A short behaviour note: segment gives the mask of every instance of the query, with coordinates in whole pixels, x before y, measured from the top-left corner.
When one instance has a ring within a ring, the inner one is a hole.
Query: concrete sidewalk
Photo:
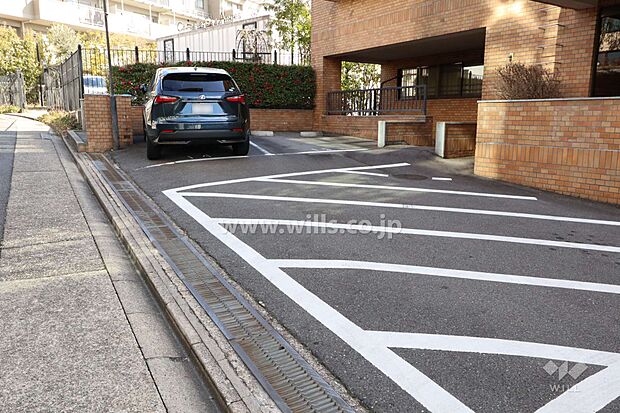
[[[50,135],[47,127],[37,122],[19,117],[0,116],[0,303],[0,410],[15,412],[53,411],[160,412],[220,411],[211,391],[199,373],[118,241],[60,138]]]

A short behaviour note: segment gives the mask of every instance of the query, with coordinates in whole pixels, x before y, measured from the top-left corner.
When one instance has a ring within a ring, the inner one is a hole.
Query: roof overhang
[[[450,53],[455,53],[476,50],[484,50],[485,44],[485,28],[466,31],[420,39],[373,48],[344,53],[333,56],[345,61],[368,63],[388,63],[392,61],[411,59],[422,56]]]
[[[576,9],[582,9],[593,8],[597,6],[599,0],[534,0],[537,2],[556,6],[565,8]]]

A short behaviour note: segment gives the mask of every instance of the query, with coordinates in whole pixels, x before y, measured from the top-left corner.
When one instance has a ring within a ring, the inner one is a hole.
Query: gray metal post
[[[106,40],[109,74],[108,79],[108,85],[110,89],[110,105],[112,128],[112,132],[114,144],[114,150],[119,149],[119,137],[118,118],[114,88],[112,68],[111,54],[110,39],[109,35],[108,18],[107,0],[103,0],[104,13],[104,17]]]
[[[43,71],[41,70],[41,74],[39,77],[39,89],[40,101],[41,107],[44,107],[43,83]],[[42,69],[42,62],[39,43],[38,38],[37,40],[36,47],[36,51],[37,61],[40,69]]]

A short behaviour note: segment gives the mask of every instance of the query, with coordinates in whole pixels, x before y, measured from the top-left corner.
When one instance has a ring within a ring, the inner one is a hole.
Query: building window
[[[465,96],[480,97],[482,93],[482,85],[484,70],[484,65],[475,65],[473,66],[463,66],[463,73],[462,77],[463,81],[462,88],[462,95]]]
[[[456,64],[446,65],[440,66],[440,80],[439,95],[447,97],[457,97],[461,95],[462,64],[458,63]]]
[[[600,25],[600,35],[598,41],[598,54],[597,58],[594,85],[594,96],[620,96],[620,6],[601,10],[599,23]]]
[[[196,0],[195,3],[195,8],[200,10],[204,10],[204,0]]]
[[[482,89],[483,65],[473,65],[458,63],[432,66],[426,66],[408,69],[401,69],[399,73],[398,86],[426,86],[426,93],[428,98],[437,98],[480,97]],[[401,98],[410,98],[415,96],[415,89],[401,91]]]

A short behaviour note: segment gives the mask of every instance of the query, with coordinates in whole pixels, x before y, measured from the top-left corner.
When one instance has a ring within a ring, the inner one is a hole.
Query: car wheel
[[[157,143],[153,142],[146,136],[145,136],[147,151],[147,159],[151,160],[155,160],[160,159],[161,155],[161,147]]]
[[[250,142],[248,138],[245,142],[236,144],[233,144],[232,147],[234,155],[239,156],[244,156],[248,154],[249,152],[250,146]]]

